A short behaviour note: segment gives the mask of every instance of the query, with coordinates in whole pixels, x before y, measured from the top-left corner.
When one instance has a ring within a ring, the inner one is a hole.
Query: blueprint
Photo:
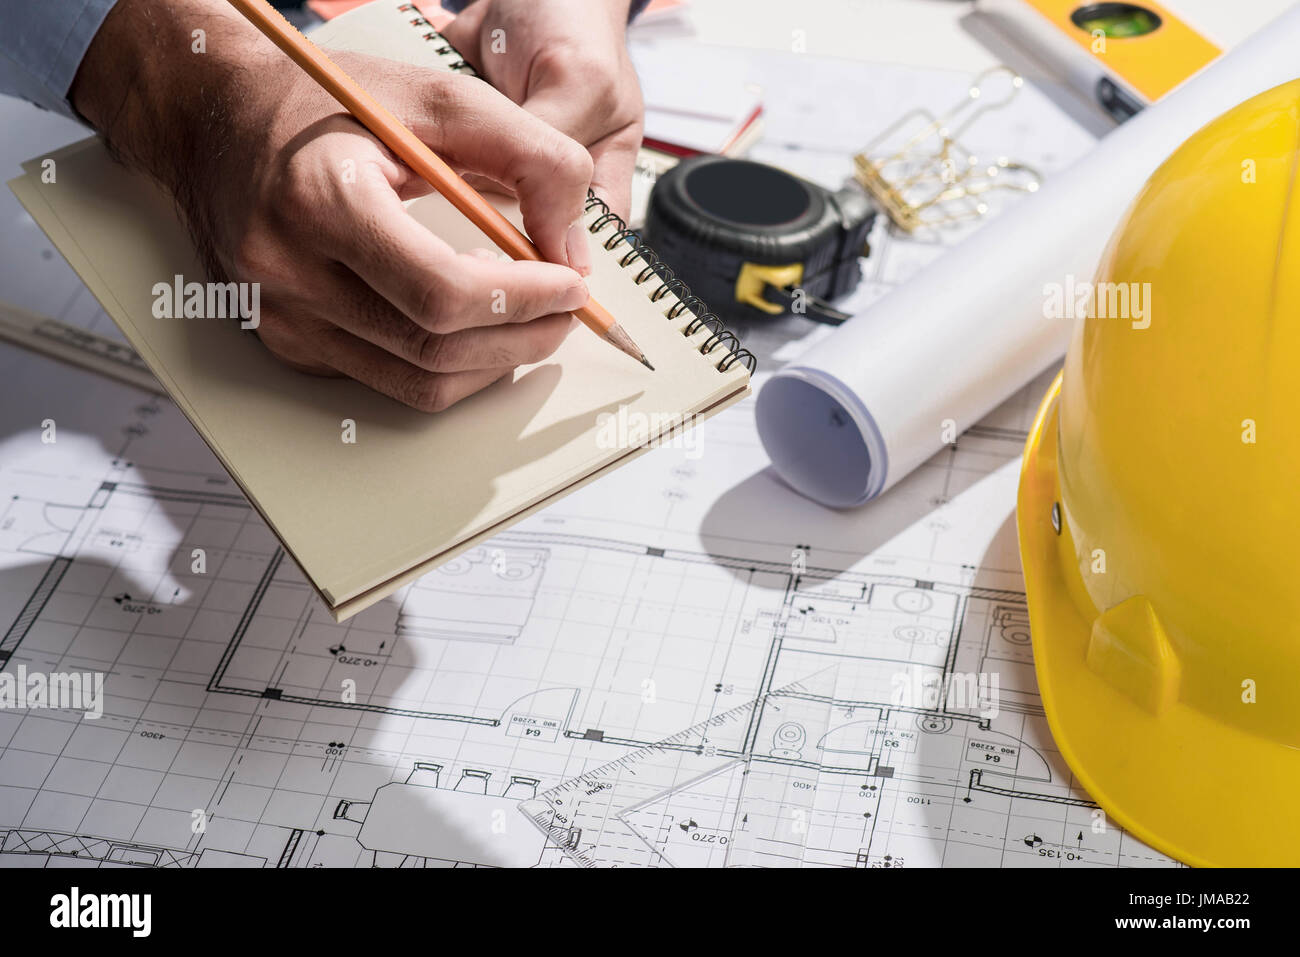
[[[4,347],[6,400],[0,458],[0,659],[4,670],[105,673],[104,715],[96,721],[73,711],[0,711],[0,856],[5,864],[336,866],[530,865],[601,864],[805,864],[847,866],[1168,864],[1108,822],[1079,789],[1053,746],[1035,689],[1012,511],[1020,448],[1037,395],[1029,389],[878,502],[854,513],[831,513],[786,491],[768,471],[744,405],[706,424],[697,450],[658,449],[342,624],[335,624],[277,542],[175,409],[158,397]],[[583,788],[556,841],[553,815],[587,773],[672,740],[634,771],[636,789]],[[58,423],[55,443],[40,441],[45,419]],[[620,516],[627,499],[639,503],[635,520]]]
[[[286,553],[176,408],[148,392],[0,344],[0,671],[103,673],[105,698],[99,719],[68,709],[0,709],[0,864],[12,866],[260,867],[609,866],[1169,866],[1174,863],[1123,832],[1081,791],[1054,746],[1036,690],[1013,522],[1020,449],[1050,371],[880,499],[854,512],[832,512],[791,493],[771,474],[754,429],[752,399],[706,422],[691,447],[656,449],[345,622],[335,623]],[[861,296],[866,303],[940,252],[945,241],[901,238],[880,225]],[[771,119],[762,157],[832,180],[831,160],[791,145]],[[1062,121],[1048,149],[1022,136],[1023,158],[1055,169],[1087,147],[1087,136]],[[819,330],[782,323],[758,332],[771,365],[794,356]],[[99,315],[70,288],[56,297],[65,320]],[[926,90],[957,79],[938,70]]]

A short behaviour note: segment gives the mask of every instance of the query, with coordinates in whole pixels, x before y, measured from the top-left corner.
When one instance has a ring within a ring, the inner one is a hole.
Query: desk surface
[[[151,395],[0,344],[0,663],[7,669],[105,674],[104,717],[89,722],[73,711],[0,709],[0,864],[400,865],[450,859],[478,863],[565,863],[520,813],[589,770],[662,740],[690,741],[666,763],[643,763],[618,830],[586,829],[586,846],[609,862],[869,866],[1060,864],[1044,848],[1101,866],[1171,864],[1115,828],[1092,833],[1092,808],[1057,754],[1037,701],[1012,517],[1019,453],[1042,383],[1030,387],[869,508],[833,514],[787,491],[769,473],[747,403],[706,424],[694,449],[658,449],[340,627],[316,606],[309,587],[174,406]],[[695,2],[688,17],[698,39],[747,63],[789,50],[792,8],[806,21],[807,56],[876,62],[875,82],[935,94],[993,59],[960,24],[970,5],[933,0]],[[8,177],[24,159],[83,135],[76,125],[11,101],[0,101],[0,163]],[[988,687],[943,713],[926,702],[926,680],[945,672],[1001,677],[1000,712],[987,717]],[[0,299],[45,298],[60,266],[55,256],[0,261]],[[1241,5],[1183,0],[1210,33],[1231,43]],[[9,239],[49,248],[4,192],[0,220]],[[1085,149],[1082,128],[1059,120],[1054,148]],[[887,250],[872,281],[900,282],[900,258]],[[643,505],[633,521],[622,515],[629,494]],[[74,294],[57,308],[94,311]],[[986,754],[999,756],[1002,776],[987,774]],[[1040,92],[1028,105],[1048,116]]]

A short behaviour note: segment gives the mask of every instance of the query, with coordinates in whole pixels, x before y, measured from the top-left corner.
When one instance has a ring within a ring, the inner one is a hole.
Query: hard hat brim
[[[1289,811],[1289,800],[1300,781],[1300,752],[1230,727],[1176,701],[1157,714],[1141,706],[1088,668],[1087,652],[1096,611],[1086,597],[1063,514],[1059,534],[1053,523],[1053,506],[1060,501],[1058,478],[1058,407],[1062,378],[1058,375],[1039,409],[1026,446],[1017,502],[1017,527],[1029,609],[1033,655],[1041,699],[1057,748],[1083,787],[1116,823],[1148,845],[1192,866],[1294,866],[1300,863],[1300,822]]]

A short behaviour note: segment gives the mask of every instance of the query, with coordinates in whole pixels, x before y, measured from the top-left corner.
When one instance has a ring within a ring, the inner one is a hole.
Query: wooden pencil
[[[229,0],[236,9],[316,81],[352,115],[514,260],[544,261],[542,256],[530,240],[420,139],[312,43],[265,0]],[[593,298],[574,313],[588,328],[653,371],[654,367],[612,315]]]

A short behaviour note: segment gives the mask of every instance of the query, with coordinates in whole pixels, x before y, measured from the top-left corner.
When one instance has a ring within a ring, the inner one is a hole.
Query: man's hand
[[[401,202],[429,191],[426,185],[222,0],[120,0],[100,31],[78,74],[72,93],[74,104],[127,160],[144,167],[173,192],[215,277],[262,283],[259,335],[274,354],[304,371],[348,375],[415,408],[438,411],[556,349],[574,322],[569,314],[589,298],[581,274],[590,270],[580,224],[593,160],[583,147],[479,80],[352,54],[335,54],[337,62],[453,166],[504,185],[519,197],[526,228],[549,263],[503,262],[493,254],[459,254],[409,216]],[[205,52],[195,52],[194,30],[204,30]]]
[[[475,0],[443,32],[453,45],[498,89],[533,114],[587,147],[596,165],[592,187],[620,216],[627,216],[636,155],[642,138],[643,110],[638,81],[626,51],[625,34],[629,0]]]

